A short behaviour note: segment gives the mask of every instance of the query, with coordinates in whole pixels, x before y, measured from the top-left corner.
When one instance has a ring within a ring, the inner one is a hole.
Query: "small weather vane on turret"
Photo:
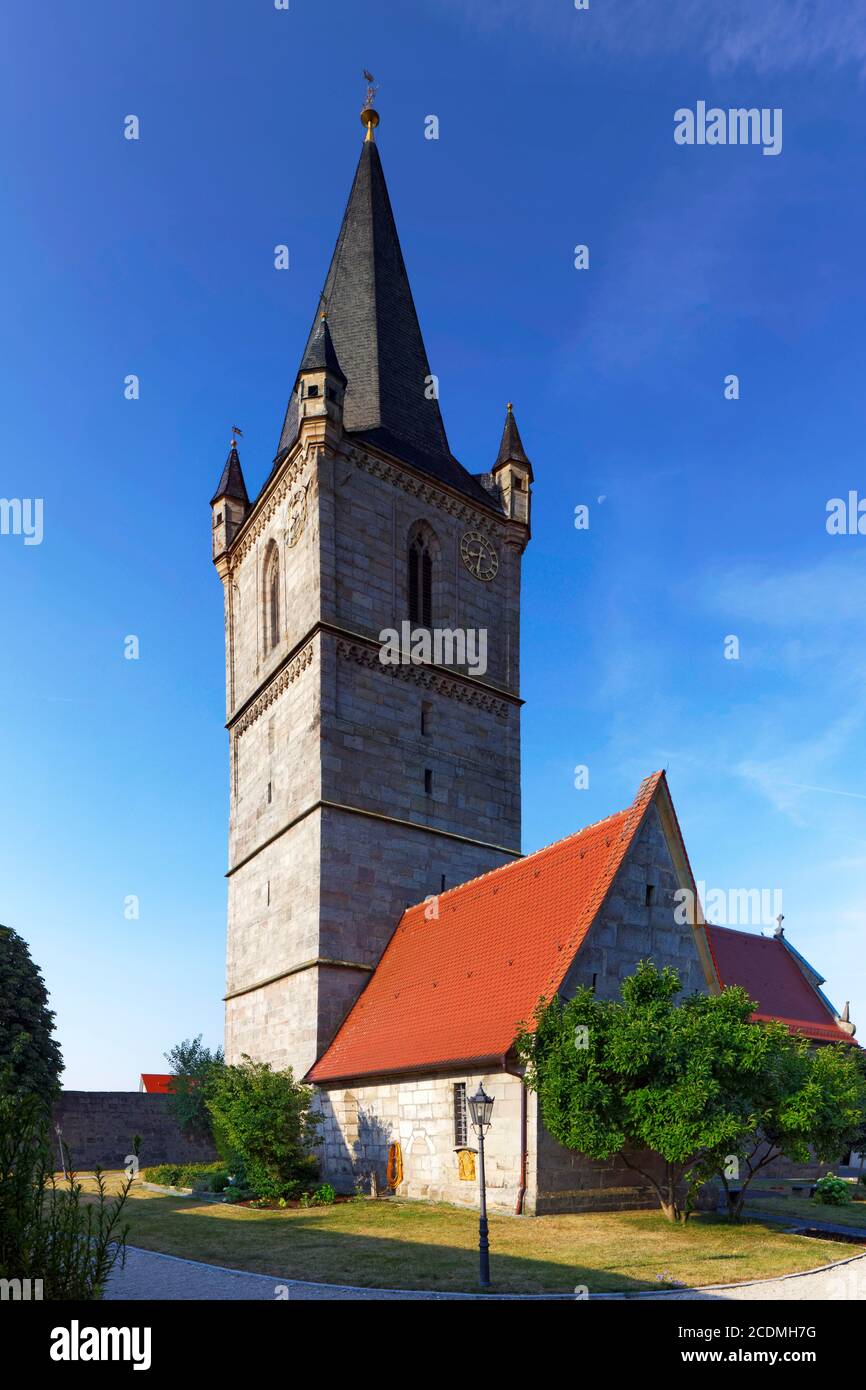
[[[380,84],[376,83],[372,73],[365,68],[362,73],[367,85],[365,103],[360,116],[362,123],[366,128],[366,140],[371,142],[374,138],[374,131],[379,122],[379,114],[372,105]]]

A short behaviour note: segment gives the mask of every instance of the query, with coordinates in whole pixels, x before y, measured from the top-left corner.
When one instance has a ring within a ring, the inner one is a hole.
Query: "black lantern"
[[[472,1124],[478,1137],[479,1145],[479,1237],[480,1283],[482,1287],[490,1287],[488,1227],[486,1201],[484,1139],[491,1122],[494,1099],[486,1094],[480,1082],[478,1090],[468,1101]]]
[[[487,1131],[491,1122],[494,1099],[487,1095],[480,1082],[478,1090],[468,1101],[473,1126],[477,1134],[481,1137]]]

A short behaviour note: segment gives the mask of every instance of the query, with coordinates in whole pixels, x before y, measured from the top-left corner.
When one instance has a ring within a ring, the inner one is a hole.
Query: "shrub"
[[[335,1203],[336,1194],[335,1190],[331,1184],[325,1183],[316,1188],[313,1192],[303,1192],[300,1199],[301,1208],[307,1208],[328,1205]]]
[[[140,1170],[140,1178],[146,1182],[167,1186],[178,1186],[177,1180],[180,1169],[177,1165],[162,1164],[144,1168]]]
[[[814,1200],[819,1203],[827,1205],[839,1206],[848,1204],[851,1199],[850,1185],[844,1180],[831,1173],[820,1179],[816,1185]]]
[[[245,1055],[240,1066],[223,1066],[214,1072],[208,1084],[207,1103],[224,1160],[232,1172],[239,1159],[246,1184],[255,1196],[274,1199],[284,1196],[294,1182],[309,1183],[318,1172],[315,1157],[308,1152],[308,1146],[314,1139],[319,1117],[311,1115],[312,1088],[295,1082],[291,1069],[276,1072],[266,1063],[255,1062]]]
[[[47,1300],[79,1301],[100,1299],[116,1260],[124,1262],[127,1228],[119,1222],[133,1181],[132,1170],[116,1198],[109,1201],[101,1169],[96,1168],[97,1201],[84,1202],[82,1185],[76,1178],[67,1149],[66,1158],[68,1177],[62,1185],[56,1181],[47,1107],[34,1095],[13,1095],[0,1093],[0,1279],[42,1280],[42,1297]]]
[[[166,1164],[158,1165],[141,1170],[141,1179],[147,1182],[171,1187],[188,1188],[221,1193],[228,1183],[229,1174],[224,1164],[217,1162],[209,1164],[170,1165]]]

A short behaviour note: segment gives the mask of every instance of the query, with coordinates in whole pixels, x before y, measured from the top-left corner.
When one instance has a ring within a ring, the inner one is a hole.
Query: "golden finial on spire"
[[[374,131],[379,122],[379,113],[373,108],[373,103],[378,86],[373,76],[368,70],[364,68],[363,75],[367,85],[365,104],[359,116],[366,129],[366,141],[374,141]]]
[[[508,401],[507,406],[507,410],[510,414],[513,410],[513,403]]]

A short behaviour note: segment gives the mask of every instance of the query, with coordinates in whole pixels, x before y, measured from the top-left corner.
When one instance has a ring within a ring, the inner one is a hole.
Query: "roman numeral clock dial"
[[[464,534],[461,540],[460,551],[464,565],[475,578],[487,582],[491,581],[497,574],[499,566],[498,555],[491,543],[478,531],[471,531]]]

